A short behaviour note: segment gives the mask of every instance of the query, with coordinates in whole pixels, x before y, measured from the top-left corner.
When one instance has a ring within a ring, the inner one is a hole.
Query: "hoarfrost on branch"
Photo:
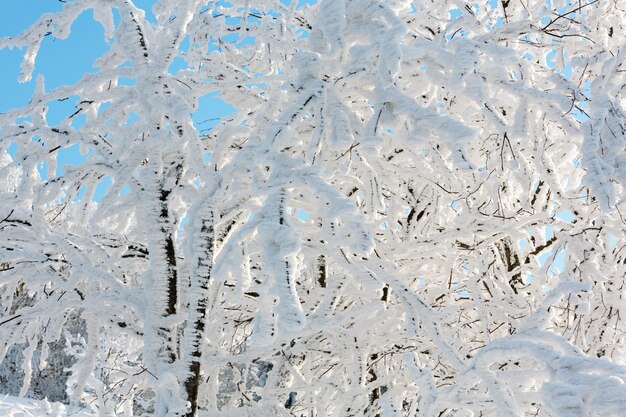
[[[155,1],[153,22],[130,0],[68,0],[60,12],[46,14],[20,35],[0,40],[0,48],[23,48],[20,81],[30,81],[43,37],[68,38],[73,21],[87,9],[102,26],[109,48],[79,82],[49,91],[41,74],[27,106],[0,114],[0,275],[0,360],[21,359],[12,379],[21,381],[14,395],[27,396],[55,355],[69,356],[65,401],[100,415],[210,416],[619,416],[626,408],[624,352],[624,184],[626,180],[624,4],[604,1],[450,2],[359,0],[325,0],[299,7],[296,1]],[[201,96],[216,94],[237,110],[205,132],[191,122]],[[58,125],[49,125],[47,113],[50,102],[75,99],[76,110]],[[78,143],[87,158],[83,165],[57,170],[57,153]],[[110,182],[106,195],[94,202],[96,186]],[[186,61],[186,70],[168,71],[175,58]],[[87,121],[77,129],[72,121],[79,114]]]

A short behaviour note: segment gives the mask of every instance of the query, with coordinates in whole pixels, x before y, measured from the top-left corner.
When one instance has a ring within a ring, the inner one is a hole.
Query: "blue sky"
[[[20,107],[26,104],[30,98],[34,89],[34,80],[28,83],[20,84],[16,81],[20,71],[21,57],[24,51],[15,49],[11,50],[3,49],[0,53],[0,113],[15,107]],[[17,35],[37,20],[42,13],[61,10],[63,4],[57,1],[47,0],[31,0],[27,6],[25,2],[4,2],[3,11],[0,15],[0,37],[11,37]],[[48,89],[53,86],[55,79],[59,84],[64,76],[63,72],[58,69],[54,62],[49,62],[51,54],[58,51],[58,45],[52,45],[59,42],[54,42],[48,37],[43,43],[42,54],[48,54],[47,60],[45,55],[37,59],[36,74],[43,73],[46,77],[50,76]],[[67,65],[69,78],[74,72],[84,69],[84,65],[78,65],[83,68]],[[74,58],[69,52],[69,48],[66,48],[66,53],[59,57],[59,64],[68,58]],[[84,42],[83,47],[87,40],[73,35],[67,42]],[[92,32],[95,28],[89,28]]]
[[[93,20],[92,11],[86,11],[74,22],[69,38],[65,40],[56,39],[52,36],[45,37],[37,61],[32,81],[22,84],[17,82],[22,54],[25,50],[0,50],[0,112],[25,105],[32,95],[37,74],[41,74],[45,76],[47,90],[76,82],[87,72],[95,72],[96,68],[90,64],[107,49],[101,26]],[[64,4],[58,0],[25,0],[20,1],[3,1],[0,17],[0,37],[16,36],[31,25],[44,13],[62,10]],[[133,0],[134,4],[144,10],[149,21],[155,22],[151,7],[155,0]],[[298,0],[298,6],[315,3],[315,0]],[[211,118],[199,114],[196,119],[199,121]],[[289,4],[292,0],[280,0],[285,4]]]
[[[85,11],[72,25],[71,34],[67,40],[60,40],[48,35],[44,40],[37,59],[32,81],[21,84],[17,82],[22,54],[24,50],[11,50],[5,49],[0,52],[0,112],[26,105],[34,91],[35,81],[38,74],[44,74],[47,92],[59,86],[75,83],[86,73],[98,71],[91,64],[107,50],[101,26],[93,20],[92,11]],[[61,10],[64,4],[56,0],[34,0],[27,2],[7,2],[0,17],[0,37],[17,35],[37,20],[43,13]],[[207,97],[201,104],[210,104],[195,115],[194,120],[201,121],[220,116],[225,111],[232,112],[232,108],[212,109],[207,108],[221,104]],[[52,124],[71,113],[74,104],[69,101],[50,108]],[[136,5],[145,9],[148,20],[155,20],[150,8],[154,0],[133,0]],[[185,66],[178,61],[175,70]]]
[[[62,40],[49,36],[45,37],[36,60],[32,80],[25,83],[18,83],[21,61],[25,49],[0,49],[0,112],[22,107],[28,103],[34,91],[36,78],[40,74],[44,75],[46,91],[50,91],[60,86],[76,83],[87,73],[94,73],[98,70],[91,64],[108,49],[102,27],[93,18],[92,10],[89,10],[80,15],[72,25],[70,37]],[[30,0],[5,2],[0,18],[0,37],[12,37],[18,35],[34,23],[44,13],[62,10],[64,4],[57,0]],[[194,122],[199,131],[204,133],[219,121],[220,116],[231,114],[234,108],[220,100],[214,93],[201,98],[198,109],[193,115]],[[52,126],[58,124],[75,111],[76,100],[71,98],[68,100],[48,103],[47,121]],[[80,154],[78,144],[58,151],[58,167],[55,175],[63,174],[63,165],[79,165],[85,161],[87,157]],[[135,5],[144,9],[148,20],[155,23],[154,16],[150,9],[155,0],[134,0]],[[99,187],[94,196],[96,201],[102,198],[107,188],[105,179],[103,187]],[[178,60],[169,70],[174,72],[185,67],[184,60]],[[39,171],[43,181],[48,179],[46,164],[41,164]],[[84,122],[81,117],[76,117],[72,125],[78,129]],[[9,153],[13,155],[15,144],[8,146]]]

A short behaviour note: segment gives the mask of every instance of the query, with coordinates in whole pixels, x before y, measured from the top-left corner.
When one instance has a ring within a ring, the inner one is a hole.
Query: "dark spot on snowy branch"
[[[65,135],[69,135],[69,131],[65,130],[60,130],[57,128],[51,128],[51,131],[57,133]]]
[[[295,392],[290,392],[287,400],[284,405],[286,409],[290,409],[294,404],[296,400],[297,396],[297,393]]]
[[[19,314],[11,318],[5,320],[1,322],[0,321],[0,326],[1,326],[5,324],[21,317],[21,314]]]
[[[81,112],[84,109],[81,107],[77,109],[73,114],[68,117],[68,119],[71,119],[72,118]]]
[[[10,219],[11,215],[14,213],[14,209],[12,209],[10,213],[1,221],[0,220],[0,224],[3,223],[15,223],[24,225],[29,226],[31,226],[31,223],[27,221],[18,219]]]
[[[327,279],[326,263],[324,255],[320,255],[318,258],[318,282],[322,288],[326,288],[326,277]]]
[[[79,296],[82,302],[83,301],[85,300],[84,294],[79,290],[75,288],[74,290]]]

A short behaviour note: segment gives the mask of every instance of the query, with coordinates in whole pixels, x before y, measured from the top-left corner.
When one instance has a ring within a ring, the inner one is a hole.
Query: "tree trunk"
[[[196,416],[198,404],[198,394],[200,383],[202,348],[202,341],[205,330],[207,309],[209,300],[208,290],[213,263],[214,231],[214,215],[211,207],[206,202],[200,213],[198,235],[193,237],[197,246],[193,248],[196,255],[196,269],[192,272],[190,293],[191,297],[189,309],[189,317],[186,332],[188,359],[187,365],[188,375],[184,385],[187,398],[191,406],[186,416],[189,417]]]

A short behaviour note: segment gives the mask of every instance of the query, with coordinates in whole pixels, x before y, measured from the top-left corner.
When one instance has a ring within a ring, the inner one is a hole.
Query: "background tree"
[[[51,350],[65,339],[65,354],[73,358],[67,389],[73,403],[106,415],[198,415],[535,416],[618,415],[625,407],[623,292],[622,143],[624,139],[622,7],[604,2],[422,2],[363,0],[323,0],[313,7],[299,7],[295,1],[157,1],[152,9],[158,21],[151,24],[131,0],[85,1],[67,2],[62,12],[45,15],[20,36],[0,40],[1,47],[26,47],[21,80],[29,80],[43,36],[68,37],[72,22],[87,8],[103,26],[110,48],[96,63],[100,70],[71,85],[47,91],[42,76],[28,106],[1,114],[3,148],[18,144],[12,159],[2,155],[1,246],[2,250],[2,356],[15,346],[23,346],[21,396],[28,395],[35,369],[44,369]],[[200,97],[217,91],[237,112],[203,135],[190,120]],[[56,171],[58,150],[76,144],[88,151],[86,164]],[[47,105],[76,96],[76,110],[59,126],[48,125]],[[111,183],[105,196],[95,203],[91,197],[103,180]],[[173,74],[168,70],[175,57],[184,59],[188,68]],[[46,181],[36,169],[44,160],[49,168]],[[85,114],[86,124],[77,129],[71,121]]]

